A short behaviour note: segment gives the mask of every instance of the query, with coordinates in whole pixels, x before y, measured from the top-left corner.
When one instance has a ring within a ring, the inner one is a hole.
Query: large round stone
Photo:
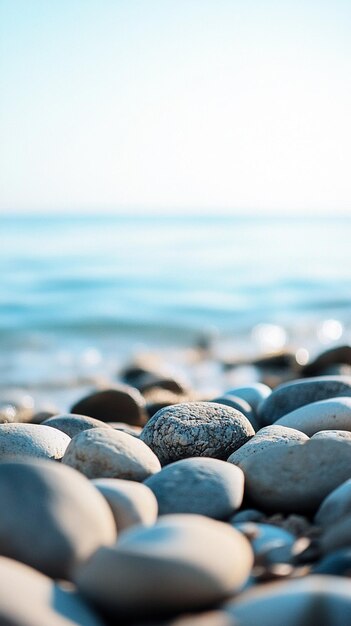
[[[144,484],[133,481],[111,478],[100,478],[92,481],[94,485],[105,498],[110,506],[119,532],[134,525],[141,524],[148,526],[154,524],[157,518],[158,506],[156,498],[152,491]]]
[[[87,599],[102,609],[113,614],[115,619],[124,615],[130,617],[147,616],[206,608],[228,597],[243,585],[248,578],[253,562],[252,548],[244,536],[227,525],[201,516],[184,515],[164,516],[151,528],[138,527],[124,533],[115,547],[99,549],[88,562],[78,569],[76,577],[78,588]]]
[[[327,430],[347,430],[351,431],[351,397],[341,397],[339,398],[332,398],[308,404],[297,409],[280,418],[275,424],[299,430],[311,437],[317,432]]]
[[[71,438],[83,431],[93,428],[110,428],[110,425],[94,418],[88,416],[73,414],[59,414],[46,419],[43,423],[43,425],[49,426],[67,434]]]
[[[297,380],[277,386],[273,391],[260,406],[260,417],[262,424],[266,425],[274,423],[280,418],[304,405],[330,398],[351,396],[351,377],[347,376],[322,376],[313,378]]]
[[[272,425],[263,428],[255,434],[255,436],[228,457],[228,462],[240,466],[246,459],[252,455],[258,454],[263,451],[268,447],[276,445],[277,443],[285,445],[294,445],[299,442],[307,441],[308,437],[303,433],[294,429],[276,425]]]
[[[54,578],[70,578],[72,568],[89,557],[99,546],[114,543],[116,536],[116,528],[110,508],[102,496],[85,477],[72,469],[51,461],[41,460],[29,460],[20,462],[8,462],[0,463],[0,500],[2,504],[0,511],[0,554],[21,561],[41,571]]]
[[[15,459],[19,459],[27,457],[45,458],[59,460],[62,458],[71,440],[68,436],[59,430],[42,425],[17,423],[0,424],[0,459],[5,460],[10,458]]]
[[[210,402],[195,402],[191,403],[182,403],[161,409],[148,422],[139,437],[156,453],[162,465],[185,458],[200,456],[211,457],[224,460],[235,450],[242,445],[255,434],[253,428],[248,419],[238,411],[230,407]]]
[[[323,626],[347,626],[351,612],[351,580],[340,577],[316,575],[298,579],[255,586],[241,594],[227,606],[227,610],[237,619],[238,626],[310,626],[314,625]]]
[[[83,398],[72,407],[71,413],[89,416],[106,422],[115,421],[119,421],[134,425],[143,425],[147,419],[145,408],[146,404],[145,400],[139,391],[133,387],[126,385],[116,385],[112,388],[96,391]]]
[[[216,459],[196,457],[175,462],[165,467],[159,472],[148,479],[145,484],[149,486],[156,496],[158,503],[160,515],[175,513],[191,513],[200,514],[219,520],[228,518],[241,506],[244,488],[244,474],[240,469],[225,462]]]
[[[62,460],[63,463],[75,468],[90,478],[99,478],[106,477],[140,481],[144,480],[154,473],[160,470],[160,464],[158,459],[151,449],[142,441],[135,437],[122,431],[111,429],[99,428],[84,431],[74,437],[71,441]]]
[[[257,454],[250,455],[240,463],[245,475],[245,492],[257,508],[274,512],[300,513],[307,514],[314,513],[326,496],[351,475],[351,442],[332,439],[313,439],[290,446],[278,443]]]
[[[2,626],[103,626],[103,622],[99,618],[80,596],[75,592],[69,591],[37,571],[21,563],[4,557],[0,557],[0,575],[1,579],[0,594],[0,622]]]

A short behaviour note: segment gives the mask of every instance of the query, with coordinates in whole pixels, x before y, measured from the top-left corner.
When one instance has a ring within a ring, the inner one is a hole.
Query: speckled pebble
[[[62,458],[71,440],[67,435],[59,430],[44,425],[12,423],[13,424],[0,424],[0,456],[1,460],[12,459],[19,459],[27,457],[45,458],[59,460]]]
[[[231,453],[242,445],[254,435],[254,429],[248,420],[239,411],[226,406],[208,402],[194,402],[174,405],[160,410],[151,418],[142,431],[140,438],[156,453],[162,465],[185,458],[200,456],[211,457],[225,460]]]

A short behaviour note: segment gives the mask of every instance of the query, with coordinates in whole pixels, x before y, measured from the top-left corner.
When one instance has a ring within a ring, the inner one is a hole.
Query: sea
[[[173,346],[185,348],[210,339],[226,350],[259,351],[279,349],[292,343],[317,350],[320,346],[350,342],[351,312],[351,216],[316,216],[214,215],[56,215],[52,214],[0,216],[0,389],[65,386],[71,379],[91,373],[110,372],[142,351],[163,350]]]

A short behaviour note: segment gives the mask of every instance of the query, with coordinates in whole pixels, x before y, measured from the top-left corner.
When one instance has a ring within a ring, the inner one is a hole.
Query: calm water
[[[290,329],[332,318],[340,321],[348,330],[351,307],[351,218],[236,218],[144,217],[140,218],[102,217],[67,218],[62,217],[0,218],[0,270],[1,274],[0,315],[1,360],[3,380],[40,376],[49,367],[43,355],[51,353],[55,367],[69,368],[73,355],[84,353],[87,361],[99,360],[98,350],[110,354],[136,347],[142,342],[147,346],[159,342],[188,342],[203,329],[214,327],[227,336],[245,332],[258,323],[278,323]]]

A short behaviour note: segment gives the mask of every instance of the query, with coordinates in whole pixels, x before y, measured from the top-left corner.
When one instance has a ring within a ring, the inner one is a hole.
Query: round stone
[[[219,404],[207,402],[194,402],[192,403],[182,403],[162,409],[155,414],[144,427],[140,437],[157,455],[162,465],[185,458],[200,456],[211,457],[224,460],[234,451],[254,435],[254,430],[248,419],[235,409]]]
[[[147,526],[151,525],[156,522],[158,511],[158,507],[156,498],[152,491],[146,485],[137,482],[111,478],[102,478],[91,481],[94,485],[106,499],[112,511],[118,531],[118,533],[132,526],[139,524]]]
[[[116,385],[112,388],[96,391],[77,402],[71,409],[71,413],[89,416],[105,422],[119,421],[138,426],[144,424],[146,420],[145,400],[139,391],[133,387],[126,385]]]
[[[46,419],[43,423],[43,425],[49,426],[67,434],[71,438],[83,431],[93,428],[110,428],[110,425],[88,416],[73,414],[60,414]]]
[[[262,404],[259,411],[262,424],[266,425],[274,423],[280,418],[305,405],[330,398],[351,396],[351,377],[347,376],[322,376],[314,378],[295,380],[291,382],[282,384],[275,388]]]
[[[21,462],[4,462],[0,464],[0,500],[4,505],[0,511],[0,554],[21,561],[45,573],[52,578],[69,579],[74,566],[88,558],[99,546],[114,543],[116,536],[116,528],[110,508],[102,496],[85,477],[72,469],[48,460],[29,459]]]
[[[269,447],[257,454],[250,455],[240,463],[245,475],[245,493],[256,507],[265,511],[309,514],[315,512],[325,497],[351,475],[351,442],[331,439],[312,439],[289,446],[278,443]]]
[[[4,557],[0,557],[0,575],[1,579],[0,594],[0,622],[2,626],[104,626],[102,621],[76,592],[66,590],[60,585],[41,573],[21,563]]]
[[[341,577],[314,575],[298,579],[281,582],[274,582],[255,586],[236,597],[234,601],[225,606],[241,626],[309,626],[313,625],[324,626],[344,626],[348,623],[351,610],[351,580]]]
[[[49,459],[60,460],[63,456],[71,440],[68,436],[59,430],[42,425],[17,423],[0,424],[0,456],[1,460],[12,459],[20,459],[26,457],[47,458]]]
[[[63,463],[75,468],[90,478],[101,478],[105,477],[127,479],[141,482],[156,472],[160,470],[160,464],[158,459],[151,449],[141,440],[131,435],[121,431],[112,429],[101,429],[97,428],[84,431],[74,437],[71,441],[62,460]]]
[[[330,430],[351,430],[351,397],[336,397],[308,404],[297,409],[280,418],[275,424],[299,430],[303,432],[310,437],[319,431]]]
[[[199,514],[221,520],[226,519],[231,515],[241,506],[244,488],[244,476],[240,468],[231,465],[223,461],[211,458],[196,457],[182,460],[169,464],[156,474],[147,479],[146,483],[156,496],[160,515],[175,513],[190,513]]]
[[[91,602],[117,618],[121,616],[145,618],[160,614],[204,609],[229,597],[244,584],[248,577],[253,563],[252,549],[246,538],[226,524],[196,515],[172,515],[163,517],[151,528],[138,527],[124,533],[114,548],[100,548],[92,558],[77,570],[76,583],[80,592]]]
[[[243,462],[252,455],[258,454],[270,447],[275,445],[278,443],[284,445],[294,445],[299,442],[307,441],[308,437],[303,433],[294,429],[281,426],[272,425],[263,428],[256,433],[254,437],[232,454],[231,454],[227,461],[240,467]]]

